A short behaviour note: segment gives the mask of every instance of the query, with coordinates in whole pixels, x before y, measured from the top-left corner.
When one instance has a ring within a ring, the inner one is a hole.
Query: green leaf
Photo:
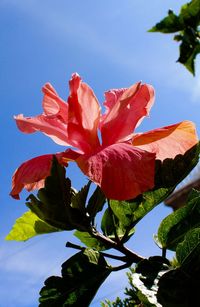
[[[163,306],[170,307],[182,307],[195,306],[199,300],[200,271],[200,227],[192,230],[187,233],[183,242],[178,245],[176,253],[180,266],[180,267],[174,270],[169,271],[162,276],[159,281],[158,286],[159,286],[157,296],[158,300]]]
[[[181,19],[171,10],[168,11],[168,16],[166,17],[149,30],[149,32],[154,32],[169,33],[173,33],[182,30],[184,27],[184,25]]]
[[[115,216],[110,208],[107,208],[104,213],[101,223],[101,228],[103,232],[104,235],[107,236],[114,241],[118,240],[116,239],[122,240],[123,238],[123,242],[125,242],[133,235],[135,231],[133,227],[124,227],[124,226],[119,219]],[[128,230],[128,234],[127,232]],[[116,237],[117,235],[117,239]]]
[[[185,271],[189,273],[198,271],[200,274],[200,227],[198,227],[187,232],[183,241],[179,244],[178,245],[176,251],[176,256],[179,263]]]
[[[180,55],[177,61],[181,63],[194,75],[195,73],[195,61],[196,57],[200,52],[200,33],[199,29],[200,21],[200,0],[194,0],[186,4],[181,7],[180,13],[178,16],[173,13],[174,12],[169,9],[168,16],[154,26],[149,32],[153,32],[170,33],[179,32],[179,34],[174,36],[174,40],[180,41]]]
[[[77,230],[74,234],[78,239],[88,247],[90,247],[98,251],[102,251],[110,248],[111,247],[107,246],[95,238],[94,238],[87,232],[82,232]]]
[[[196,306],[196,304],[199,300],[199,281],[197,281],[189,275],[186,275],[180,268],[178,269],[172,270],[164,274],[160,279],[158,283],[157,299],[161,306],[170,307],[183,307]]]
[[[96,214],[102,210],[105,203],[105,196],[103,192],[102,191],[98,185],[94,192],[90,198],[88,202],[87,211],[91,219],[93,219],[96,215]]]
[[[17,219],[12,229],[8,235],[6,236],[6,240],[25,241],[37,235],[42,234],[60,231],[60,229],[53,227],[40,219],[33,212],[29,211],[25,213],[21,216],[21,217]]]
[[[45,281],[45,286],[41,289],[39,303],[40,301],[40,307],[57,306],[89,306],[98,289],[111,272],[111,270],[108,266],[103,256],[96,251],[87,248],[84,252],[80,252],[76,254],[66,261],[62,266],[62,277],[52,276]]]
[[[199,159],[199,144],[189,150],[183,155],[178,155],[173,159],[167,159],[162,162],[160,161],[156,161],[156,165],[155,186],[153,190],[144,193],[133,200],[127,201],[120,201],[110,200],[110,206],[114,214],[118,219],[124,228],[134,227],[141,219],[157,205],[163,201],[174,189],[178,183],[184,179],[196,165]]]
[[[187,205],[177,210],[166,217],[161,223],[158,230],[158,234],[157,238],[161,246],[168,249],[175,250],[178,244],[183,241],[184,237],[189,230],[196,227],[200,227],[200,192],[193,190],[189,198]]]
[[[189,26],[194,27],[198,26],[200,22],[200,4],[199,0],[192,0],[192,1],[186,4],[181,7],[180,16],[183,20],[185,24],[185,25]]]
[[[90,186],[91,185],[91,181],[89,181],[88,184],[83,187],[79,192],[75,193],[74,194],[71,198],[71,203],[72,208],[76,208],[77,209],[84,214],[86,213],[86,208],[85,210],[86,204],[86,202]]]
[[[65,178],[65,168],[58,163],[58,162],[55,156],[52,162],[51,174],[45,180],[45,184],[44,188],[40,189],[36,197],[32,194],[28,197],[26,205],[41,219],[53,226],[63,230],[71,230],[76,228],[82,230],[86,230],[89,224],[89,220],[86,215],[86,212],[84,212],[83,208],[85,204],[85,195],[88,191],[87,192],[87,187],[82,189],[81,191],[75,194],[75,191],[71,187],[71,182],[69,178]],[[72,205],[72,198],[74,207],[73,209]]]
[[[182,63],[194,76],[195,73],[195,61],[197,54],[199,54],[200,53],[200,49],[199,34],[192,28],[186,28],[182,36],[182,41],[180,45],[180,55],[178,59],[178,62]]]
[[[176,255],[179,265],[177,269],[169,271],[160,278],[158,285],[159,286],[157,296],[159,301],[163,306],[176,307],[181,307],[196,306],[196,304],[199,300],[200,271],[200,228],[194,228],[187,232],[183,241],[178,244],[176,251]]]
[[[153,256],[155,257],[150,257],[149,259],[145,259],[140,262],[136,265],[135,272],[136,273],[132,275],[133,281],[132,279],[132,284],[137,290],[138,288],[138,296],[145,305],[150,306],[161,306],[157,301],[156,294],[157,296],[158,287],[157,285],[160,278],[163,274],[164,273],[169,270],[169,261],[166,259],[162,257],[158,256]]]

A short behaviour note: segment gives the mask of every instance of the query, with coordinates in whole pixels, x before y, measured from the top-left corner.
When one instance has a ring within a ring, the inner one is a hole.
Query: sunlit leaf
[[[40,219],[33,212],[29,211],[25,213],[21,216],[21,217],[17,219],[12,229],[8,235],[6,236],[6,240],[25,241],[37,235],[54,232],[60,231],[60,229],[53,227]]]
[[[184,269],[184,271],[188,271],[189,272],[194,271],[192,272],[197,271],[200,273],[200,227],[192,229],[191,230],[187,232],[183,241],[179,244],[178,245],[176,251],[176,256],[179,263]]]
[[[150,32],[173,33],[178,32],[178,35],[173,36],[175,41],[180,41],[180,55],[177,61],[181,63],[194,75],[195,73],[195,61],[196,57],[200,52],[200,33],[199,29],[200,21],[200,0],[192,0],[192,1],[182,6],[178,17],[173,11],[169,10],[167,17],[166,17],[158,23],[151,29],[148,31]]]
[[[76,230],[74,234],[78,239],[88,247],[90,247],[98,251],[106,250],[107,249],[111,247],[107,246],[97,239],[92,237],[88,232],[84,232]]]
[[[171,10],[168,11],[168,16],[166,17],[158,23],[152,28],[148,31],[150,32],[154,32],[169,33],[173,33],[182,30],[184,27],[184,25],[181,19]]]
[[[200,227],[200,192],[193,190],[188,201],[187,205],[177,210],[166,217],[161,223],[158,230],[158,240],[161,246],[168,249],[175,250],[177,246],[180,242],[184,240],[184,237],[189,230],[196,227]]]
[[[80,252],[76,254],[66,261],[62,266],[62,277],[52,276],[48,278],[45,282],[45,286],[41,289],[39,303],[40,301],[40,307],[55,306],[89,306],[93,298],[97,291],[100,286],[109,275],[111,271],[102,255],[95,251],[87,248],[84,252]]]
[[[112,210],[109,209],[111,208],[107,208],[104,213],[101,223],[101,228],[105,236],[107,236],[111,239],[115,241],[119,239],[120,240],[124,239],[123,240],[123,242],[125,242],[133,235],[135,231],[133,227],[124,227],[124,226],[114,214],[113,216]],[[128,234],[127,232],[128,230]]]

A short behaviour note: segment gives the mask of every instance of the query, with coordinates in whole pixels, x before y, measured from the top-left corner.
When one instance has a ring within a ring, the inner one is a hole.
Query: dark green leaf
[[[165,218],[161,223],[158,230],[158,240],[161,246],[168,249],[175,250],[178,244],[183,240],[186,233],[191,229],[196,227],[200,227],[200,191],[193,191],[190,196],[187,205],[177,210]]]
[[[86,210],[85,208],[86,206],[86,202],[89,190],[91,183],[91,181],[89,181],[88,184],[83,187],[79,192],[75,193],[74,194],[71,198],[71,203],[72,208],[76,208],[77,209],[84,214],[85,214]]]
[[[199,275],[200,273],[200,226],[199,228],[191,229],[191,230],[187,232],[183,241],[184,242],[179,243],[176,250],[176,256],[179,263],[184,270],[190,274],[192,270],[192,272],[198,272]]]
[[[109,248],[109,246],[107,246],[95,238],[94,238],[87,232],[82,232],[77,230],[74,234],[78,239],[88,247],[90,247],[98,251],[100,251],[105,250]]]
[[[173,33],[182,30],[184,27],[184,25],[181,19],[171,10],[168,11],[168,16],[166,17],[158,23],[152,28],[148,31],[150,32],[154,32],[169,33]]]
[[[158,283],[158,288],[157,297],[158,301],[162,306],[167,307],[185,307],[196,306],[197,302],[199,302],[199,284],[200,280],[195,280],[192,276],[188,275],[180,268],[172,270],[164,274],[160,279]]]
[[[194,228],[187,232],[183,241],[178,244],[176,251],[176,255],[178,262],[179,267],[177,269],[169,271],[160,278],[158,285],[159,287],[157,296],[159,301],[163,306],[170,307],[184,307],[195,306],[199,300],[200,271],[200,228]]]
[[[157,256],[153,257],[148,258],[150,259],[145,259],[138,263],[136,267],[135,272],[131,274],[128,274],[130,283],[133,289],[137,290],[136,291],[137,296],[144,305],[144,306],[161,307],[161,306],[157,301],[156,295],[157,293],[158,288],[157,284],[160,277],[169,267],[167,266],[169,265],[168,261],[164,258]]]
[[[198,53],[200,53],[200,42],[199,37],[197,33],[194,29],[189,27],[190,28],[186,28],[182,36],[182,41],[180,45],[180,55],[178,61],[179,62],[185,65],[188,70],[192,73],[194,74],[195,70],[195,59]]]
[[[6,236],[6,240],[25,241],[37,235],[42,234],[60,231],[60,229],[53,227],[40,219],[39,219],[37,215],[30,211],[24,213],[21,217],[17,219],[12,229],[8,235]]]
[[[180,12],[178,16],[176,15],[170,10],[167,17],[165,18],[150,30],[150,32],[155,32],[170,33],[179,32],[179,34],[174,36],[174,40],[182,42],[180,44],[180,55],[177,61],[181,63],[194,75],[195,73],[195,61],[196,57],[200,52],[200,34],[199,30],[200,20],[200,0],[192,0],[192,1],[182,6]]]
[[[123,228],[133,227],[150,211],[157,205],[163,201],[174,189],[179,182],[182,181],[195,166],[199,159],[199,145],[196,145],[185,153],[184,155],[179,155],[174,158],[176,159],[167,159],[162,162],[160,161],[156,161],[156,171],[155,186],[153,190],[144,193],[133,200],[127,201],[120,201],[110,200],[110,206],[113,212],[120,222]]]
[[[97,291],[100,286],[108,276],[111,271],[102,255],[93,250],[87,249],[83,252],[79,252],[66,261],[62,266],[62,277],[53,276],[49,278],[45,281],[45,286],[41,289],[40,294],[41,296],[39,300],[40,302],[40,307],[59,306],[89,306],[89,305]]]
[[[74,190],[71,187],[71,182],[69,178],[65,178],[65,168],[58,163],[56,158],[54,157],[52,164],[51,173],[45,180],[45,186],[38,191],[37,197],[31,194],[27,199],[26,205],[41,219],[49,224],[62,230],[71,230],[75,228],[82,230],[86,230],[89,222],[85,212],[83,212],[83,205],[85,195],[87,192],[87,188],[83,188],[79,193],[75,194]],[[74,201],[74,208],[72,208],[72,197]]]
[[[87,211],[91,219],[93,219],[96,215],[96,214],[102,210],[105,203],[105,196],[101,189],[97,185],[97,187],[94,192],[90,198],[88,202]]]
[[[180,18],[182,18],[185,24],[185,25],[193,27],[197,27],[199,25],[200,21],[200,1],[198,0],[192,0],[192,1],[182,6],[181,9],[180,14]]]

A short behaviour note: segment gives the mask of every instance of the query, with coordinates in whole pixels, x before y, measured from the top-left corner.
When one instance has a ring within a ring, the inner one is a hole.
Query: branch
[[[118,250],[126,256],[126,262],[130,264],[133,263],[137,263],[144,259],[145,258],[135,253],[120,243],[114,241],[100,233],[93,227],[90,231],[90,234],[95,238],[114,249]]]
[[[105,257],[113,259],[118,260],[125,262],[127,262],[127,257],[109,254],[109,253],[102,252],[100,251],[101,254]],[[66,247],[77,249],[83,251],[85,250],[85,247],[80,246],[70,242],[67,242],[66,245]]]

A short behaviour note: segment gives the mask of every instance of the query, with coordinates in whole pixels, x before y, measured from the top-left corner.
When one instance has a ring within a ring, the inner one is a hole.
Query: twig
[[[102,242],[111,248],[115,249],[119,251],[124,254],[127,258],[127,261],[130,263],[137,263],[144,259],[145,258],[135,253],[123,245],[116,242],[107,237],[100,233],[94,228],[93,227],[90,231],[90,234],[95,238]]]
[[[111,258],[112,259],[119,260],[125,262],[127,262],[127,258],[126,256],[122,256],[114,255],[108,253],[102,252],[100,251],[99,253],[103,255],[105,257]],[[67,242],[66,245],[66,247],[72,248],[84,251],[86,248],[75,244],[70,242]]]

